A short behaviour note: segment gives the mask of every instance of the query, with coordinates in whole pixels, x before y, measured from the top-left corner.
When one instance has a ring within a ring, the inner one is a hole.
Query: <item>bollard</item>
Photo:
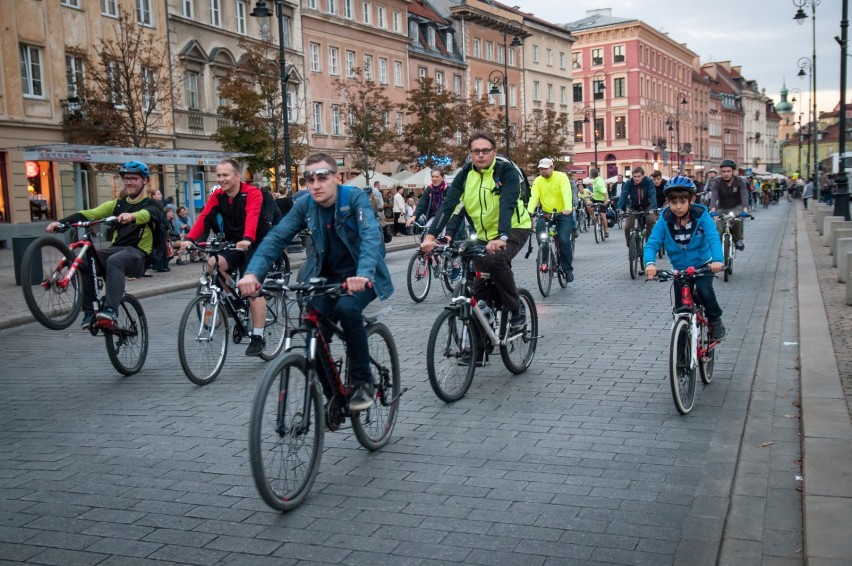
[[[845,222],[845,217],[839,216],[827,216],[823,218],[822,237],[822,245],[825,247],[829,247],[831,243],[831,234],[835,225]]]
[[[847,274],[849,267],[849,254],[852,253],[852,238],[840,238],[837,243],[837,251],[836,255],[838,259],[838,271],[837,275],[839,283],[848,283]]]
[[[820,203],[818,203],[814,211],[814,221],[816,226],[818,230],[822,227],[823,218],[828,215],[833,213],[833,209],[827,205]]]
[[[830,252],[832,256],[832,266],[837,268],[838,264],[837,245],[837,241],[842,238],[852,238],[852,222],[848,227],[844,225],[841,227],[833,226],[832,230]]]

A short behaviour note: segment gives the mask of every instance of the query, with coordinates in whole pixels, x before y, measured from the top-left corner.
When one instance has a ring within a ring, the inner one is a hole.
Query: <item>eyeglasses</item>
[[[309,184],[314,182],[315,179],[323,182],[327,180],[331,174],[335,173],[329,169],[325,168],[321,168],[313,171],[306,171],[303,176],[304,181]]]
[[[476,149],[470,149],[470,153],[473,155],[486,155],[490,153],[494,150],[494,146],[490,148]]]

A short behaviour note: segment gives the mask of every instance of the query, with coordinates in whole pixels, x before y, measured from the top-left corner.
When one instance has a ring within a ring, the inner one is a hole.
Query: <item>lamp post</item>
[[[814,129],[813,133],[814,145],[814,180],[815,196],[818,203],[819,201],[819,170],[818,147],[818,124],[817,103],[816,98],[817,88],[816,65],[817,67],[816,50],[816,6],[820,4],[820,0],[792,0],[794,5],[798,8],[796,13],[793,19],[800,25],[803,25],[808,16],[802,8],[806,6],[811,6],[812,40],[812,56],[810,60],[810,64],[812,81],[811,85],[812,91],[812,105]],[[798,76],[803,76],[801,70]]]
[[[492,86],[488,94],[495,95],[500,94],[500,86],[502,83],[502,90],[504,101],[505,125],[505,146],[506,148],[505,157],[510,160],[510,133],[508,83],[508,47],[520,47],[523,44],[518,36],[513,37],[511,44],[507,44],[508,33],[503,31],[504,52],[503,71],[495,70],[490,73],[488,78],[489,82]]]
[[[684,161],[685,156],[681,148],[680,129],[680,117],[681,109],[676,107],[675,116],[675,124],[678,160],[678,175],[683,175]],[[688,103],[686,91],[679,91],[677,96],[680,99],[679,104],[685,108]]]
[[[286,67],[284,39],[284,0],[273,0],[275,5],[275,13],[278,25],[279,72],[282,101],[283,131],[285,182],[285,192],[290,195],[292,185],[291,180],[291,163],[288,98],[287,93],[287,83],[289,76]],[[266,4],[265,0],[257,0],[256,4],[250,15],[261,19],[270,18],[272,14]]]
[[[666,120],[667,131],[669,132],[669,147],[673,148],[675,143],[674,136],[674,128],[675,120],[672,120],[672,116],[669,115]],[[670,176],[674,176],[674,164],[672,159],[670,158],[669,164],[670,170]],[[672,151],[670,148],[669,153],[671,157]]]
[[[600,72],[596,72],[592,78],[592,126],[594,138],[594,168],[599,170],[598,161],[598,139],[596,107],[596,100],[599,98],[604,99],[606,87],[606,73]]]
[[[814,196],[817,202],[819,202],[819,185],[817,139],[816,130],[816,97],[815,84],[809,85],[809,102],[813,103],[809,109],[808,130],[810,137],[813,138],[813,159]],[[797,75],[802,79],[809,74],[815,75],[812,60],[806,57],[801,57],[798,61],[799,71]],[[808,166],[808,172],[810,176],[811,152],[810,142],[807,147],[808,149],[808,156],[807,160]]]
[[[801,100],[802,96],[801,91],[798,87],[794,87],[789,91],[791,95],[791,103],[796,103],[798,100],[799,113],[798,122],[794,121],[794,123],[798,123],[799,131],[797,136],[799,139],[799,155],[797,163],[797,170],[800,177],[802,173],[801,164]]]
[[[575,113],[582,113],[584,117],[583,119],[583,123],[586,124],[590,122],[589,116],[591,112],[593,115],[593,107],[585,106],[581,108],[575,107],[574,110]],[[593,124],[591,129],[593,134],[593,141],[596,152],[597,146],[597,142],[596,131]],[[596,153],[595,154],[595,162],[596,160]],[[594,166],[596,167],[596,162]]]
[[[837,194],[836,192],[834,215],[844,217],[846,221],[850,221],[850,205],[849,181],[846,171],[846,99],[847,62],[848,0],[842,0],[842,13],[840,25],[841,29],[841,36],[838,41],[841,49],[840,64],[840,97],[839,138],[839,171],[836,178]]]
[[[801,178],[802,166],[802,134],[803,136],[801,119],[802,115],[801,111],[798,116],[798,153],[797,168],[799,173],[799,177]]]

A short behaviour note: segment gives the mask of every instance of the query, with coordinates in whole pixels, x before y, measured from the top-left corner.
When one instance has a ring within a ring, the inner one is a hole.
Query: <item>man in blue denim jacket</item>
[[[296,234],[306,227],[312,232],[313,246],[308,247],[306,260],[300,271],[300,280],[307,280],[317,276],[327,278],[330,283],[345,283],[347,293],[338,298],[316,297],[311,305],[328,318],[341,324],[349,356],[351,377],[354,391],[350,401],[350,410],[359,411],[372,407],[374,397],[369,362],[367,335],[362,316],[363,309],[377,297],[383,301],[392,295],[393,287],[389,271],[385,262],[383,238],[368,198],[363,191],[341,186],[338,182],[336,161],[329,154],[313,153],[306,158],[304,175],[311,198],[298,199],[291,210],[266,236],[255,253],[238,285],[243,294],[255,294],[272,264]]]

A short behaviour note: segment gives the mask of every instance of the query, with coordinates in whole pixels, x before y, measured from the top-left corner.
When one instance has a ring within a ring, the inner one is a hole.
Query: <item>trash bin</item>
[[[29,245],[39,237],[27,236],[12,236],[13,258],[16,285],[21,285],[22,263],[23,257]],[[42,271],[41,258],[37,257],[32,267],[31,280],[40,281],[43,276]]]

